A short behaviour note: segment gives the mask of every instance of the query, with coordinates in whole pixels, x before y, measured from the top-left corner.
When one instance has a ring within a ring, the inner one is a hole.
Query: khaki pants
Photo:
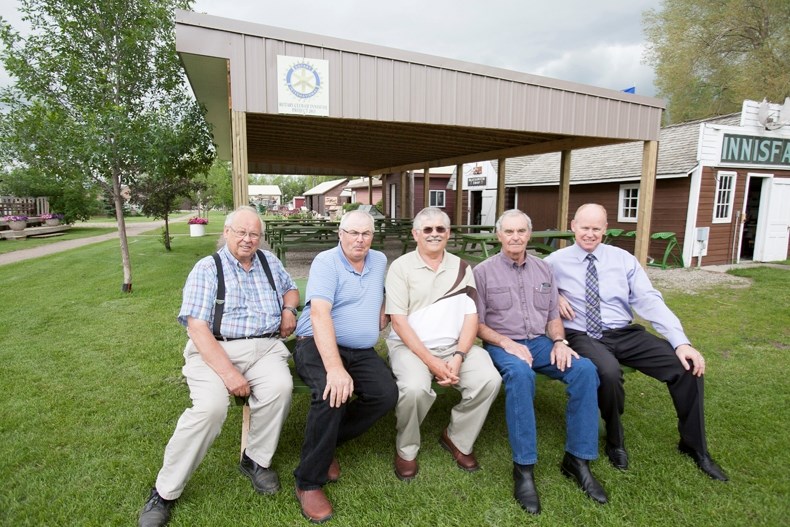
[[[181,495],[188,480],[203,459],[208,449],[220,432],[227,415],[230,398],[227,389],[218,374],[204,362],[190,339],[184,351],[185,364],[182,370],[189,386],[193,406],[185,410],[179,419],[175,430],[165,450],[163,465],[157,477],[156,486],[158,492],[164,499],[176,499]],[[288,364],[289,352],[282,342],[276,339],[252,339],[220,342],[234,366],[242,372],[250,385],[250,425],[246,454],[262,467],[269,467],[278,443],[283,423],[289,412],[293,383]]]
[[[426,365],[400,340],[388,339],[389,359],[400,392],[396,410],[397,427],[396,446],[398,455],[405,460],[416,459],[421,443],[420,426],[436,398],[436,394],[431,387],[433,377]],[[501,377],[486,351],[473,345],[460,369],[460,382],[453,387],[461,392],[462,400],[452,409],[448,433],[449,438],[458,449],[465,454],[470,454],[490,408],[498,394],[501,383]],[[433,355],[444,360],[450,359],[457,346],[431,351]]]

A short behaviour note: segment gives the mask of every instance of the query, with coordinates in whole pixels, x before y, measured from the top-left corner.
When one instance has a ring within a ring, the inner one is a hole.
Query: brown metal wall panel
[[[362,119],[373,120],[378,118],[377,84],[376,65],[376,58],[369,56],[360,56],[359,61],[359,85],[358,89],[359,95],[359,114]]]
[[[411,69],[409,64],[395,61],[393,64],[394,68],[394,78],[393,87],[395,95],[394,102],[394,121],[407,122],[410,120],[412,112],[410,94],[410,89],[412,85],[411,78]]]
[[[394,72],[393,61],[386,59],[378,59],[376,62],[376,74],[377,76],[376,89],[378,105],[377,111],[378,111],[377,119],[385,121],[390,121],[394,120],[395,91],[394,88]]]

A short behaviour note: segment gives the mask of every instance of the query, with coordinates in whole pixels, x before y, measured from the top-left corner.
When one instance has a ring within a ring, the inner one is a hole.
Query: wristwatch
[[[570,344],[569,343],[565,338],[558,338],[553,340],[553,343],[562,343],[566,345],[566,346]]]
[[[459,351],[455,351],[452,355],[452,356],[459,355],[461,356],[462,360],[464,363],[467,353]]]
[[[283,306],[283,311],[289,311],[295,316],[293,317],[297,317],[298,313],[297,309],[294,307],[287,306]]]

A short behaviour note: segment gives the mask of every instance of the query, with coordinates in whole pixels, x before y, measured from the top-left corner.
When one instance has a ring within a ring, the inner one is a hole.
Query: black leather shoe
[[[277,473],[271,469],[262,467],[248,457],[245,450],[242,457],[239,468],[242,473],[249,477],[256,492],[263,494],[274,494],[280,489],[279,479]]]
[[[605,447],[605,452],[613,466],[618,469],[624,471],[628,469],[628,454],[624,447],[618,447],[612,446],[607,443]]]
[[[582,490],[591,498],[601,504],[606,504],[608,500],[605,491],[593,475],[590,470],[588,461],[576,457],[566,452],[561,465],[561,471],[565,476],[575,479]]]
[[[170,518],[170,511],[175,500],[166,500],[159,495],[157,489],[153,488],[147,501],[140,513],[138,523],[138,527],[161,527],[167,524]]]
[[[514,483],[514,496],[516,500],[523,509],[528,512],[535,515],[540,514],[541,510],[539,498],[536,489],[533,476],[533,469],[534,465],[521,465],[514,463],[513,473]]]
[[[678,450],[682,453],[692,458],[700,470],[713,479],[720,481],[728,481],[728,477],[710,456],[708,453],[701,453],[694,450],[683,442],[681,441],[678,445]]]

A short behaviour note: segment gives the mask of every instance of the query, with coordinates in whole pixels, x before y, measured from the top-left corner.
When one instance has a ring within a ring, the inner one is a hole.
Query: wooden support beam
[[[234,208],[249,204],[248,185],[248,167],[247,140],[246,113],[238,111],[231,111],[232,155],[232,181]]]
[[[458,225],[466,224],[463,212],[463,204],[464,190],[463,186],[464,182],[463,164],[458,164],[456,167],[455,203],[455,218],[454,223]]]
[[[496,211],[495,219],[497,219],[504,213],[504,209],[506,189],[505,185],[506,163],[506,158],[500,158],[498,161],[497,186]]]
[[[572,150],[563,150],[561,153],[560,176],[559,191],[560,191],[558,212],[556,223],[556,228],[561,231],[568,229],[569,200],[570,188]],[[558,248],[564,248],[567,244],[567,240],[563,239],[557,240]]]
[[[650,231],[656,181],[658,146],[658,141],[645,141],[643,149],[643,161],[639,192],[636,235],[634,255],[642,266],[646,267],[650,240]]]
[[[429,198],[430,194],[430,166],[426,164],[423,168],[423,198],[424,196],[423,208],[428,207],[430,202]]]

